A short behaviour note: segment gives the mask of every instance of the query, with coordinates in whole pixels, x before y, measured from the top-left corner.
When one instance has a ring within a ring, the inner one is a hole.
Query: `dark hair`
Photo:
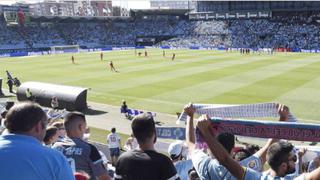
[[[51,126],[49,127],[47,127],[45,136],[43,140],[46,145],[47,145],[47,144],[52,137],[57,133],[58,129],[57,127]]]
[[[5,105],[5,108],[7,111],[11,109],[10,108],[14,106],[14,102],[12,101],[7,101]]]
[[[71,112],[67,114],[64,118],[64,125],[67,132],[73,129],[75,124],[75,122],[76,122],[80,120],[86,122],[85,115],[83,113],[79,112]]]
[[[131,125],[132,131],[137,140],[139,144],[144,143],[150,138],[152,137],[152,135],[156,133],[155,124],[155,123],[152,116],[148,114],[145,113],[137,115],[132,121],[132,123]]]
[[[6,115],[8,112],[7,110],[6,110],[1,113],[1,118],[5,119]]]
[[[170,157],[172,160],[176,160],[180,158],[182,155],[182,153],[178,154],[180,155],[171,154]]]
[[[57,122],[54,122],[50,125],[55,127],[59,130],[64,128],[64,123],[60,121],[55,121]]]
[[[116,128],[114,126],[111,130],[112,133],[115,133],[116,132]]]
[[[241,149],[235,153],[234,158],[236,161],[241,161],[247,158],[252,155],[248,150],[244,149]]]
[[[310,161],[308,162],[302,163],[302,173],[308,172],[308,169]]]
[[[31,102],[24,102],[26,103],[22,103],[15,105],[11,108],[10,109],[6,115],[6,118],[5,125],[10,133],[22,133],[27,132],[33,128],[39,121],[43,121],[43,126],[45,129],[47,118],[47,117],[45,113],[39,105]]]
[[[294,146],[290,143],[281,141],[282,142],[278,142],[274,143],[268,148],[267,153],[267,159],[268,163],[273,170],[276,171],[277,171],[279,167],[283,162],[287,162],[289,158],[289,153],[293,150]]]
[[[222,146],[226,149],[228,153],[232,153],[231,152],[235,145],[235,136],[233,134],[225,132],[221,133],[216,136],[216,138]]]
[[[247,150],[252,154],[253,154],[257,151],[259,151],[260,147],[258,145],[250,144],[246,146],[246,150]]]
[[[188,179],[191,180],[200,180],[200,179],[194,167],[188,171]]]

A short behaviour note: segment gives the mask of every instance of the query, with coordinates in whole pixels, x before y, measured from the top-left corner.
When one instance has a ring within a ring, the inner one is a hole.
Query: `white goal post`
[[[79,45],[65,45],[61,46],[52,46],[51,48],[51,52],[54,53],[59,53],[74,52],[72,53],[76,52],[79,52],[80,48]]]

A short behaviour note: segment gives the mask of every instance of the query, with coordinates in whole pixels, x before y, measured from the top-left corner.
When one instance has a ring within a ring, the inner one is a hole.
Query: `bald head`
[[[17,104],[10,109],[6,115],[6,124],[5,124],[7,128],[10,133],[21,134],[28,132],[33,128],[40,122],[41,122],[44,129],[45,129],[47,121],[47,117],[45,113],[39,105],[31,102],[27,102],[23,103]]]

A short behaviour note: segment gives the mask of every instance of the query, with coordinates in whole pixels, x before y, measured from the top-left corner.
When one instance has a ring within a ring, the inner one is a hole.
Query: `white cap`
[[[168,153],[170,156],[173,155],[177,156],[181,154],[182,152],[183,146],[183,142],[181,141],[176,141],[172,143],[171,143],[168,148]]]

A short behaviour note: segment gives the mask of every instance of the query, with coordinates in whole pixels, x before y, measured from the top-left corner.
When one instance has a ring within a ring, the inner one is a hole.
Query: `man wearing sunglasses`
[[[270,177],[278,177],[278,178],[287,176],[289,174],[296,172],[296,170],[295,165],[297,161],[297,157],[293,151],[294,147],[291,143],[281,141],[276,143],[275,143],[270,146],[267,152],[267,161],[270,166],[271,167],[269,171],[265,172],[262,177],[272,176]],[[289,178],[294,178],[294,176],[289,176],[291,177],[286,177]]]
[[[231,157],[218,141],[214,137],[214,133],[213,135],[209,128],[211,124],[208,117],[203,116],[198,120],[197,125],[202,134],[204,139],[208,145],[213,155],[216,157],[220,164],[227,168],[234,177],[239,180],[244,180],[242,179],[251,180],[292,180],[290,179],[299,180],[309,180],[320,179],[320,167],[309,173],[305,173],[297,177],[287,177],[286,175],[295,172],[295,162],[296,160],[295,155],[292,150],[293,150],[293,145],[287,142],[282,142],[284,141],[274,143],[268,148],[267,155],[267,160],[270,165],[271,169],[268,173],[263,173],[253,170],[249,168],[243,167]]]

